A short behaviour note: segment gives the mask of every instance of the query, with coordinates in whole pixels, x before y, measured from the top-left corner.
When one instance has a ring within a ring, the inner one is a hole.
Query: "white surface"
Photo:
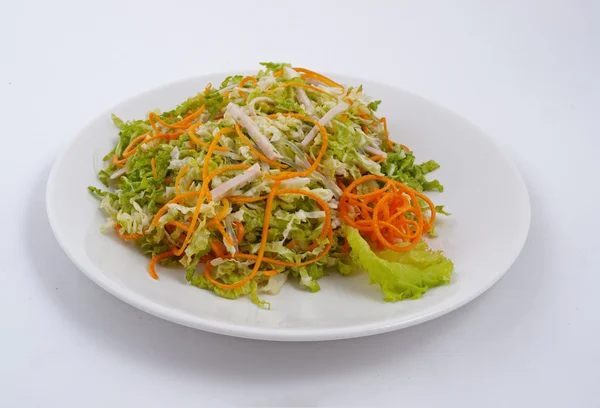
[[[0,363],[0,407],[67,406],[197,406],[201,405],[314,406],[418,404],[457,406],[598,406],[599,317],[600,261],[598,207],[599,95],[599,4],[594,1],[531,1],[473,2],[348,2],[336,9],[325,2],[304,2],[286,10],[282,1],[266,12],[254,2],[213,3],[195,6],[196,2],[171,6],[181,12],[171,19],[165,2],[102,2],[92,7],[81,2],[6,2],[0,17],[0,108],[2,112],[1,221],[3,225],[0,310],[2,329]],[[471,304],[434,321],[394,333],[347,341],[305,344],[274,343],[228,338],[181,327],[139,312],[100,289],[71,264],[51,236],[44,209],[44,188],[50,164],[60,149],[89,120],[123,98],[169,80],[241,66],[252,67],[257,59],[281,59],[324,70],[378,78],[412,91],[464,115],[505,146],[528,183],[532,204],[532,230],[521,257],[499,283]],[[336,40],[323,47],[321,30],[329,30]],[[357,34],[348,28],[353,20],[360,30]]]
[[[444,252],[455,264],[451,283],[430,291],[417,301],[386,303],[378,286],[369,285],[366,273],[344,278],[335,274],[319,281],[323,290],[313,294],[288,283],[276,297],[263,296],[271,305],[271,310],[259,309],[246,298],[232,302],[186,284],[184,268],[159,268],[160,281],[152,280],[147,273],[148,259],[133,245],[127,245],[114,233],[100,234],[100,227],[106,224],[106,217],[98,208],[99,202],[86,191],[89,185],[102,186],[95,174],[105,166],[101,159],[116,143],[118,131],[110,119],[111,112],[124,120],[136,120],[157,108],[166,112],[203,89],[206,83],[219,83],[229,75],[220,73],[178,81],[137,95],[100,114],[81,131],[54,164],[48,181],[46,198],[49,221],[59,243],[76,265],[101,287],[135,307],[170,321],[216,333],[265,340],[307,341],[341,339],[381,333],[414,325],[445,314],[470,301],[487,289],[505,273],[522,249],[530,226],[530,205],[525,183],[513,165],[482,131],[458,116],[419,97],[388,85],[339,75],[328,75],[339,83],[357,86],[361,84],[369,95],[383,101],[377,113],[388,118],[387,125],[392,138],[411,147],[420,163],[432,158],[438,159],[442,167],[430,177],[439,178],[446,186],[444,194],[429,193],[436,204],[443,203],[452,214],[450,218],[440,216],[436,221],[437,239],[431,240],[431,246]]]

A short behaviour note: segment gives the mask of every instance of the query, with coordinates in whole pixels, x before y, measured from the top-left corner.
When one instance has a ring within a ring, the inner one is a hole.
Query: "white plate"
[[[321,291],[313,294],[300,289],[295,284],[287,284],[278,296],[263,296],[273,305],[270,311],[260,309],[247,299],[227,300],[186,284],[183,269],[157,268],[161,280],[153,281],[147,274],[148,259],[131,244],[125,243],[112,234],[100,234],[99,229],[106,219],[98,208],[98,202],[87,190],[87,185],[99,185],[95,174],[103,165],[102,158],[114,145],[118,132],[109,119],[111,111],[125,119],[141,118],[154,108],[169,109],[203,89],[208,81],[218,85],[227,74],[213,74],[170,84],[129,99],[100,116],[79,133],[74,141],[56,161],[50,175],[47,188],[47,210],[51,226],[59,243],[74,263],[99,286],[133,306],[164,319],[195,328],[228,335],[260,339],[301,341],[338,339],[370,335],[400,329],[432,319],[460,307],[485,291],[507,271],[522,249],[529,229],[530,207],[526,186],[515,168],[484,133],[462,118],[426,100],[396,88],[374,82],[332,74],[332,78],[344,84],[363,84],[366,94],[383,101],[378,113],[387,116],[392,138],[411,147],[420,162],[435,158],[442,166],[432,175],[445,185],[445,193],[431,194],[436,204],[444,204],[453,215],[449,218],[440,217],[438,238],[431,241],[434,247],[443,249],[456,265],[451,285],[431,289],[420,299],[390,303],[384,302],[378,285],[369,285],[365,274],[349,277],[334,275],[320,279]]]

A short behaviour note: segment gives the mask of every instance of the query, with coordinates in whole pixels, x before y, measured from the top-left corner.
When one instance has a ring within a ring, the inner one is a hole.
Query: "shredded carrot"
[[[157,179],[158,177],[158,176],[155,163],[155,157],[152,157],[151,162],[151,166],[153,177]]]
[[[235,203],[249,203],[263,200],[267,199],[267,195],[263,196],[254,197],[238,196],[230,196],[226,198],[229,200]]]
[[[389,136],[389,132],[387,126],[387,121],[385,117],[382,117],[380,120],[384,127],[384,134],[385,140],[390,151],[393,151],[393,143],[390,141]]]
[[[335,98],[335,96],[330,93],[326,91],[311,85],[301,83],[297,82],[289,82],[287,83],[281,84],[280,87],[270,90],[269,90],[264,93],[269,94],[270,94],[288,87],[300,87],[316,92],[330,96]]]
[[[210,83],[208,83],[205,88],[204,91],[205,94],[209,92],[210,92],[210,91],[212,88],[212,84]]]
[[[129,144],[124,150],[122,154],[122,155],[125,159],[134,154],[136,149],[134,149],[135,145],[145,139],[148,135],[148,133],[139,136],[131,140]]]
[[[241,88],[243,87],[245,83],[249,81],[253,81],[254,83],[254,87],[256,87],[257,83],[257,78],[253,76],[246,76],[239,82],[238,87]],[[244,92],[240,90],[239,89],[239,94],[243,97],[247,97],[247,94]]]
[[[148,269],[150,276],[154,279],[158,279],[158,276],[155,270],[155,264],[163,259],[170,257],[174,255],[173,251],[167,251],[153,257],[152,258],[149,264]]]
[[[340,251],[345,254],[349,253],[350,249],[348,240],[345,237],[344,240],[344,245],[342,247]]]
[[[190,164],[185,164],[187,165],[183,166],[179,172],[176,177],[175,184],[175,190],[177,195],[181,194],[180,188],[179,186],[181,178],[185,175],[191,166]]]
[[[176,123],[170,124],[161,119],[159,115],[154,112],[149,112],[148,119],[153,129],[158,133],[158,128],[156,125],[156,121],[165,127],[173,129],[184,129],[188,127],[190,122],[194,119],[198,117],[204,110],[206,106],[202,105],[197,111],[189,115]]]
[[[313,78],[318,80],[330,86],[339,88],[343,90],[344,90],[344,86],[334,81],[329,78],[322,75],[316,72],[304,68],[298,67],[293,68],[295,71],[303,73],[302,78]]]
[[[234,245],[235,243],[233,240],[226,231],[225,229],[219,220],[215,218],[215,225],[225,240],[230,245]]]
[[[315,241],[307,247],[307,251],[311,251],[315,249],[318,245],[318,243],[319,242]]]
[[[210,244],[211,248],[217,257],[224,257],[227,253],[227,252],[224,245],[219,241],[215,239],[216,240],[212,240]]]
[[[141,237],[144,235],[142,234],[130,234],[132,235],[123,234],[119,225],[117,224],[115,227],[117,234],[122,238],[128,240],[136,239]]]
[[[194,134],[194,130],[201,124],[199,123],[191,126],[189,127],[187,133],[192,142],[200,146],[206,147],[210,146],[207,143],[197,138],[198,137]],[[214,150],[223,151],[229,151],[229,149],[220,146],[216,146]]]
[[[253,154],[257,156],[261,160],[275,167],[286,168],[287,166],[279,163],[275,161],[268,158],[258,151],[252,143],[246,138],[241,129],[241,124],[236,124],[235,129],[239,137],[242,141],[244,143],[249,147]]]
[[[162,139],[173,140],[183,134],[183,132],[176,132],[168,134],[160,134],[147,138],[148,134],[145,134],[137,137],[133,140],[130,143],[124,151],[123,154],[124,159],[119,159],[117,153],[113,157],[113,162],[117,167],[121,166],[127,162],[128,158],[135,154],[138,148],[142,145],[153,141],[158,139]],[[142,141],[138,145],[134,147],[134,146],[138,141]]]
[[[200,264],[205,264],[215,258],[213,257],[212,257],[210,253],[208,253],[200,258],[199,261]]]
[[[262,275],[272,277],[270,276],[274,276],[278,274],[278,271],[276,270],[268,270],[263,272]]]
[[[184,251],[188,244],[195,229],[198,218],[200,212],[201,206],[204,200],[206,194],[206,190],[203,184],[203,187],[200,192],[192,217],[190,225],[183,242],[181,247],[173,251],[174,255],[180,256]]]
[[[234,224],[237,228],[236,241],[237,239],[238,244],[241,243],[244,237],[245,231],[244,225],[240,222],[238,221],[234,221]]]
[[[168,225],[176,227],[181,229],[187,232],[189,230],[189,226],[186,225],[179,222],[175,220],[165,223]]]
[[[385,159],[383,156],[379,155],[374,155],[376,156],[371,156],[370,159],[379,163],[380,163],[386,160]]]
[[[166,203],[157,213],[153,219],[151,226],[154,227],[158,225],[160,219],[168,210],[170,204],[178,203],[188,198],[197,197],[201,195],[204,191],[191,191],[178,195]]]
[[[211,220],[206,224],[206,228],[212,228],[217,226],[217,222],[221,221],[228,215],[230,207],[228,198],[224,198],[220,201],[223,201],[223,207],[221,211]]]
[[[127,162],[127,158],[119,160],[121,159],[118,158],[118,154],[114,154],[113,157],[112,162],[115,166],[120,167]]]
[[[421,239],[421,235],[431,230],[435,219],[435,208],[431,200],[421,193],[399,182],[382,176],[368,175],[356,180],[344,189],[339,205],[339,213],[344,222],[356,228],[364,235],[370,238],[377,248],[388,248],[398,252],[404,252],[414,248]],[[375,181],[385,183],[383,187],[364,194],[354,193],[358,186],[366,181]],[[424,217],[418,198],[428,203],[430,214],[429,220]]]
[[[292,240],[285,245],[286,248],[291,249],[297,246],[298,243],[297,240],[292,239]]]

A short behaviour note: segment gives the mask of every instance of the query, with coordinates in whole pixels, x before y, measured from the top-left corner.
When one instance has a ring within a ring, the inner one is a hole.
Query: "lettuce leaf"
[[[351,258],[355,265],[368,273],[372,283],[378,283],[384,294],[384,301],[392,302],[409,298],[415,299],[419,298],[430,288],[449,283],[453,269],[453,263],[439,252],[430,250],[425,242],[421,241],[412,251],[401,253],[390,250],[385,250],[376,255],[371,249],[368,243],[361,236],[358,230],[351,227],[345,227],[345,231],[351,250]]]
[[[428,181],[425,175],[439,168],[439,164],[432,160],[426,162],[421,164],[415,164],[415,157],[412,152],[406,152],[398,145],[396,145],[393,152],[389,153],[386,161],[382,163],[381,172],[388,177],[403,183],[418,191],[431,191],[436,190],[442,192],[443,187],[438,180]]]

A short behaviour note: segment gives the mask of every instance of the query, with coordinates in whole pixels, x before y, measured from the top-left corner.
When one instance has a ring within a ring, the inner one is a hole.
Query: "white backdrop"
[[[346,1],[337,6],[327,1],[278,2],[120,1],[86,2],[59,0],[51,2],[23,1],[5,3],[0,18],[0,109],[3,114],[0,171],[1,262],[0,267],[0,407],[67,406],[329,406],[378,405],[475,406],[600,406],[598,365],[600,361],[599,268],[598,178],[600,67],[599,1]],[[521,256],[499,284],[469,305],[429,323],[390,334],[337,342],[282,344],[229,338],[184,328],[147,315],[110,296],[84,277],[61,251],[53,237],[45,215],[44,192],[50,166],[59,151],[87,121],[124,98],[164,82],[210,72],[252,68],[261,60],[282,60],[319,70],[344,73],[397,85],[446,106],[483,128],[504,148],[519,167],[530,190],[533,211],[531,233]]]

